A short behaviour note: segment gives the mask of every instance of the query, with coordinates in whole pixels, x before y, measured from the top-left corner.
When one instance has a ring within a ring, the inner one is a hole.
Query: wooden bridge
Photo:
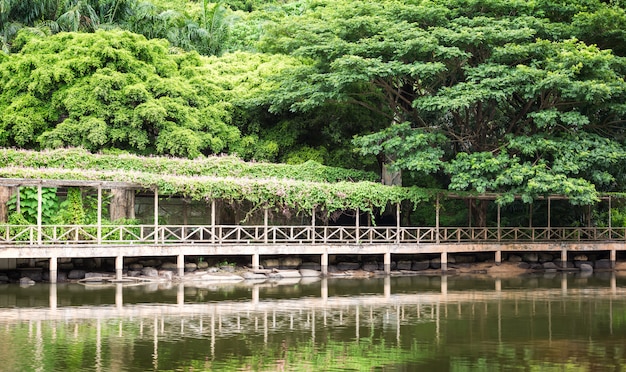
[[[152,224],[132,225],[110,225],[102,222],[103,188],[131,188],[137,185],[101,181],[33,180],[0,179],[0,186],[17,188],[17,203],[19,207],[19,187],[25,186],[36,187],[38,196],[37,223],[32,225],[16,225],[0,224],[0,269],[15,268],[15,259],[50,259],[51,281],[55,281],[59,258],[115,258],[117,276],[121,279],[124,257],[176,257],[179,276],[184,274],[185,256],[250,256],[252,269],[259,269],[261,257],[273,257],[290,255],[313,256],[320,262],[322,273],[327,274],[330,256],[358,256],[363,255],[382,256],[385,272],[390,274],[392,255],[421,255],[428,259],[439,258],[442,271],[447,270],[449,255],[489,252],[493,253],[495,263],[502,262],[502,252],[548,252],[559,254],[563,264],[570,260],[569,252],[602,252],[614,265],[618,252],[626,251],[626,228],[610,226],[611,199],[608,197],[609,210],[608,227],[562,227],[550,226],[550,198],[547,199],[548,227],[504,227],[500,225],[500,207],[496,227],[444,227],[439,224],[439,197],[436,201],[434,227],[401,226],[400,207],[396,207],[396,222],[394,226],[362,226],[358,217],[352,226],[321,226],[316,223],[314,209],[309,225],[273,225],[269,223],[268,209],[264,210],[263,224],[257,225],[227,225],[216,223],[216,200],[210,200],[210,212],[206,215],[207,223],[202,225],[171,225],[159,223],[159,194],[156,186],[152,191],[154,199]],[[89,225],[52,225],[42,223],[42,191],[43,187],[72,187],[91,188],[97,191],[97,223]]]
[[[363,255],[382,256],[386,273],[390,273],[392,255],[421,255],[440,258],[442,271],[447,269],[449,255],[468,253],[492,252],[496,263],[501,262],[503,252],[550,252],[560,254],[562,263],[568,262],[570,252],[605,252],[614,265],[618,251],[626,251],[626,228],[572,227],[536,227],[532,228],[486,227],[472,227],[334,226],[315,226],[177,225],[0,225],[0,259],[49,258],[51,274],[56,272],[58,258],[74,258],[115,257],[117,274],[121,279],[124,257],[146,257],[165,256],[176,257],[179,276],[184,274],[185,256],[251,256],[252,269],[259,269],[261,256],[272,257],[289,255],[318,256],[323,274],[327,274],[330,255]]]

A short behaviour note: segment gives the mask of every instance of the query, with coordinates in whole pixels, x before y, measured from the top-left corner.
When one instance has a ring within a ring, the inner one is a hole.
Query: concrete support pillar
[[[498,266],[502,261],[502,252],[499,250],[495,252],[495,262]]]
[[[384,271],[386,275],[390,275],[391,273],[391,254],[390,252],[386,252],[384,255]]]
[[[568,259],[567,250],[566,248],[562,248],[561,254],[561,258],[562,268],[567,268],[567,261]]]
[[[610,262],[612,270],[614,267],[615,269],[616,261],[616,251],[617,250],[613,249],[611,250],[610,251]]]
[[[115,262],[116,276],[116,280],[120,281],[122,280],[123,270],[123,259],[124,257],[120,255],[116,257]]]
[[[329,260],[329,256],[327,252],[326,252],[321,255],[321,271],[323,276],[329,275],[328,274],[328,268]]]
[[[57,287],[55,283],[50,283],[53,285],[50,285],[49,290],[49,304],[50,310],[57,310],[58,303],[57,298]]]
[[[254,253],[252,256],[252,269],[254,270],[258,270],[260,266],[260,254],[258,253]]]
[[[115,289],[115,304],[117,309],[120,310],[123,308],[123,287],[122,283],[117,283]]]
[[[177,257],[177,268],[178,276],[182,278],[184,276],[185,262],[185,258],[184,254],[179,254]]]
[[[56,284],[57,282],[58,268],[58,262],[57,257],[51,257],[50,260],[49,265],[50,283],[52,284]]]
[[[448,257],[447,252],[442,252],[440,262],[441,260],[441,268],[442,272],[446,272],[447,271]]]

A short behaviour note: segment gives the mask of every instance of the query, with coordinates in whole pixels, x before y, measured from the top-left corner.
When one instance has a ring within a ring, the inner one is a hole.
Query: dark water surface
[[[401,371],[619,371],[626,368],[626,278],[609,274],[582,277],[578,274],[553,274],[514,278],[446,277],[403,277],[364,279],[299,280],[291,282],[181,285],[171,284],[89,286],[79,284],[37,285],[30,287],[0,285],[0,371]]]

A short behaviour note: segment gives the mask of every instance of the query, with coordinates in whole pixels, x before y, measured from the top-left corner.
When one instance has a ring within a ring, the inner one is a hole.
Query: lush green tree
[[[230,106],[224,99],[224,90],[203,76],[203,59],[194,53],[169,54],[167,41],[148,41],[142,36],[120,31],[109,32],[99,31],[91,34],[62,33],[49,37],[39,37],[29,33],[21,33],[16,42],[21,48],[19,53],[13,54],[0,63],[0,111],[4,113],[0,119],[0,145],[27,148],[54,148],[66,146],[81,146],[93,151],[109,148],[115,148],[140,153],[152,153],[191,157],[205,154],[225,152],[241,145],[240,131],[230,124]]]
[[[311,112],[333,101],[367,108],[369,112],[386,117],[385,129],[360,137],[354,142],[363,154],[385,155],[392,169],[417,172],[423,175],[433,175],[449,189],[504,193],[500,202],[510,202],[514,194],[521,194],[527,203],[540,195],[555,193],[570,196],[572,203],[594,203],[598,190],[624,189],[622,164],[626,156],[623,134],[626,61],[610,52],[571,37],[578,35],[588,40],[605,35],[590,28],[586,12],[599,16],[605,11],[620,15],[621,10],[594,0],[582,2],[518,2],[463,0],[401,2],[393,0],[376,1],[312,1],[305,11],[276,20],[268,29],[260,45],[265,52],[289,54],[310,62],[289,72],[272,98],[270,109]]]

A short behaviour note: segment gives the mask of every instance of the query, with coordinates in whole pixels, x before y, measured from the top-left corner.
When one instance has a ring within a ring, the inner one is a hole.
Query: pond
[[[126,285],[38,284],[33,286],[3,285],[0,289],[0,371],[384,371],[468,371],[501,370],[581,371],[620,370],[626,363],[626,278],[611,273],[583,276],[579,273],[553,273],[548,275],[499,278],[472,276],[416,276],[279,282],[182,285],[174,284]]]

